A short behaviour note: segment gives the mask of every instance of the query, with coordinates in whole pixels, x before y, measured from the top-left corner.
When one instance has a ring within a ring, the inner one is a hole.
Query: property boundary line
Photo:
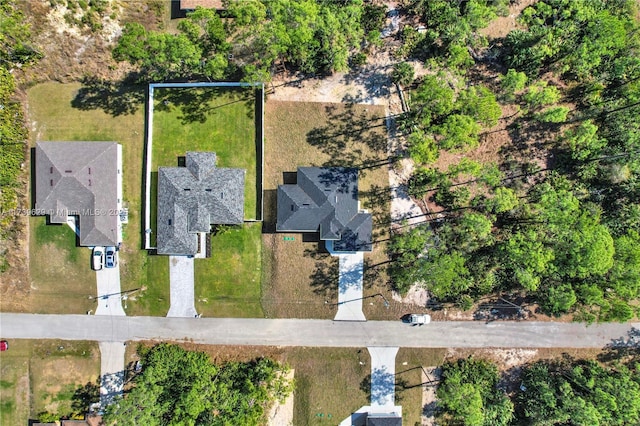
[[[145,145],[145,205],[144,228],[144,249],[149,250],[157,249],[151,246],[151,237],[150,208],[151,202],[150,198],[152,163],[153,133],[154,91],[155,88],[223,87],[257,87],[260,91],[261,101],[261,108],[260,117],[256,117],[260,122],[260,148],[259,156],[260,178],[259,205],[259,218],[250,222],[260,222],[263,220],[264,208],[263,198],[264,172],[264,83],[228,82],[195,82],[191,83],[150,83],[148,87],[147,108],[147,115]]]

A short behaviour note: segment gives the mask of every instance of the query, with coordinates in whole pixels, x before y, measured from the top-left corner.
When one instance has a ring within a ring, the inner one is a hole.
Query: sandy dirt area
[[[284,402],[280,404],[274,404],[268,415],[268,426],[289,426],[293,425],[294,403],[294,394],[293,391]],[[291,369],[287,375],[287,380],[292,380],[295,374],[295,370]]]

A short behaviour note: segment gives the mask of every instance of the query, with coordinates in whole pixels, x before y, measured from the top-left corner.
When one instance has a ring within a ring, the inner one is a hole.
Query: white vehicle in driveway
[[[92,259],[92,269],[97,271],[102,269],[104,264],[105,251],[104,247],[97,246],[93,248]]]
[[[421,326],[430,323],[431,319],[430,315],[426,314],[411,314],[410,317],[410,321],[409,321],[412,326],[417,326],[415,325]]]

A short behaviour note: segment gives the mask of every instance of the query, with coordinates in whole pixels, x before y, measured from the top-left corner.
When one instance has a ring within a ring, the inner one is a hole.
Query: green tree
[[[415,72],[413,66],[409,63],[405,62],[401,62],[393,65],[393,70],[391,76],[392,81],[399,84],[403,86],[407,86],[411,84],[414,80]]]
[[[507,426],[513,418],[513,404],[505,394],[497,388],[499,376],[496,366],[490,362],[470,357],[466,359],[460,359],[455,362],[448,362],[442,365],[441,381],[437,391],[437,396],[442,408],[442,413],[439,417],[443,424],[456,424],[470,426]]]
[[[454,108],[454,92],[441,77],[433,75],[426,75],[418,86],[412,96],[411,101],[412,113],[418,123],[424,127],[429,127],[435,118],[449,114]]]
[[[569,311],[577,303],[577,297],[575,292],[570,284],[564,284],[556,286],[551,286],[539,292],[541,299],[541,305],[544,312],[558,316]]]
[[[472,117],[484,126],[489,127],[495,126],[503,113],[497,101],[495,96],[489,89],[484,86],[473,86],[465,90],[461,91],[456,101],[456,109],[467,115]]]
[[[511,68],[505,75],[501,77],[501,87],[505,95],[506,99],[511,101],[515,99],[516,93],[521,92],[525,88],[527,80],[526,74],[522,72],[518,72]]]
[[[103,418],[105,424],[132,425],[227,425],[234,424],[257,425],[262,423],[265,410],[273,401],[287,396],[292,386],[281,376],[286,370],[271,360],[260,359],[250,363],[230,363],[220,366],[215,366],[204,352],[187,351],[176,345],[162,344],[141,351],[142,372],[133,378],[134,387],[126,393],[124,397],[109,405]]]
[[[470,289],[473,283],[466,265],[466,260],[462,253],[455,251],[445,254],[440,253],[436,254],[432,249],[423,261],[425,265],[422,269],[424,272],[423,279],[428,279],[427,289],[437,298],[446,300],[455,299],[464,294]]]
[[[569,108],[562,106],[557,106],[548,108],[540,112],[535,115],[535,119],[545,123],[562,123],[566,121],[567,116],[569,112]]]
[[[422,280],[424,276],[421,268],[423,264],[422,259],[427,252],[428,248],[433,245],[433,236],[431,231],[428,227],[422,226],[412,227],[401,233],[392,234],[391,240],[388,248],[391,261],[389,268],[389,272],[393,279],[394,286],[396,290],[402,293],[408,291],[411,286]]]
[[[447,149],[462,150],[478,147],[478,134],[481,129],[480,125],[476,123],[472,117],[466,115],[454,114],[448,117],[442,125],[437,126],[437,131],[442,137],[438,144],[443,148]]]
[[[511,211],[518,207],[519,203],[519,200],[515,191],[509,188],[503,187],[498,187],[495,191],[493,197],[486,200],[485,205],[488,210],[494,213],[503,213]]]
[[[407,138],[407,144],[410,157],[418,164],[422,164],[427,165],[434,162],[438,157],[438,150],[437,145],[433,136],[424,132],[424,131],[416,128]]]
[[[547,81],[541,81],[528,87],[527,91],[523,96],[523,98],[530,108],[537,109],[541,107],[557,103],[560,99],[561,95],[557,87],[548,85]]]

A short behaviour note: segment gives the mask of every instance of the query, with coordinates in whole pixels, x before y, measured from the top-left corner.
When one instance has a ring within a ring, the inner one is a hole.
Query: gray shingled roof
[[[79,238],[81,246],[111,246],[117,244],[118,214],[113,214],[117,206],[117,187],[118,171],[116,142],[37,142],[35,150],[35,206],[37,210],[48,212],[51,223],[66,223],[67,215],[79,215]]]
[[[358,213],[358,171],[354,168],[332,167],[334,168],[300,167],[297,172],[297,184],[279,185],[277,195],[277,219],[276,230],[282,232],[319,232],[321,240],[333,240],[335,251],[372,251],[372,219],[370,213]]]
[[[402,417],[395,414],[396,413],[382,414],[376,414],[368,413],[367,419],[366,426],[402,426]]]
[[[158,168],[157,231],[157,254],[186,255],[195,255],[198,250],[198,233],[209,233],[212,224],[241,224],[244,219],[244,191],[245,169],[216,168],[216,154],[211,152],[186,152],[185,167],[162,167]]]

